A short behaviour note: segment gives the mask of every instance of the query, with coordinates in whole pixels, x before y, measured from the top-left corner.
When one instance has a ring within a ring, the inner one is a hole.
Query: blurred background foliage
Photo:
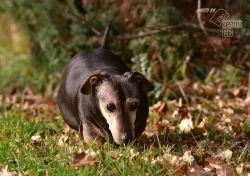
[[[165,92],[178,80],[188,80],[204,82],[214,73],[214,68],[219,68],[222,72],[223,79],[229,82],[228,87],[241,81],[239,75],[245,75],[250,64],[249,60],[250,42],[250,0],[226,0],[222,1],[210,0],[201,0],[201,8],[222,8],[228,11],[231,19],[243,19],[243,28],[234,30],[234,37],[222,37],[220,28],[208,21],[214,13],[201,13],[201,19],[208,33],[207,37],[201,29],[197,19],[197,0],[185,0],[181,1],[167,0],[140,0],[136,1],[128,0],[117,1],[113,0],[100,1],[92,0],[38,0],[34,1],[28,0],[1,0],[0,8],[0,92],[11,93],[22,90],[27,85],[37,92],[41,92],[48,96],[55,96],[60,82],[60,75],[65,65],[74,54],[87,49],[99,47],[106,26],[109,22],[111,26],[111,34],[109,42],[109,49],[119,56],[134,70],[142,72],[155,84],[156,90],[150,95],[153,101],[165,98],[171,98],[170,94]]]

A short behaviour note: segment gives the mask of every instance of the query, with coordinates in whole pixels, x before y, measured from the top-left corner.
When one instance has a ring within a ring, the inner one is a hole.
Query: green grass
[[[177,167],[169,163],[174,156],[182,157],[185,152],[190,150],[196,161],[200,166],[204,165],[207,154],[215,155],[229,149],[233,151],[233,156],[230,162],[234,169],[241,163],[249,164],[249,146],[248,125],[244,120],[247,114],[241,106],[238,107],[236,99],[241,97],[232,97],[232,90],[240,85],[241,75],[245,74],[239,69],[234,68],[228,64],[224,64],[220,70],[216,69],[212,69],[204,82],[198,80],[196,83],[214,86],[216,88],[221,83],[226,83],[221,93],[217,93],[212,97],[208,96],[202,91],[201,87],[189,95],[184,88],[180,87],[183,99],[192,114],[195,128],[190,133],[186,134],[181,133],[179,129],[180,120],[174,119],[172,115],[176,110],[179,112],[180,108],[177,104],[169,103],[167,95],[163,98],[167,103],[167,115],[162,119],[169,121],[170,126],[175,128],[175,130],[169,130],[169,126],[163,126],[163,129],[155,129],[154,124],[161,121],[159,115],[153,112],[150,115],[146,132],[154,129],[150,142],[136,142],[128,146],[124,146],[116,147],[111,144],[93,144],[89,145],[84,143],[75,133],[65,131],[64,123],[59,114],[50,113],[49,110],[42,111],[36,114],[25,113],[20,109],[16,109],[10,106],[4,109],[0,98],[0,170],[8,165],[9,171],[14,171],[19,174],[36,175],[132,175],[173,175]],[[11,89],[7,86],[16,81],[19,94],[20,90],[26,86],[32,87],[35,92],[44,92],[44,97],[49,97],[55,100],[60,78],[60,74],[48,74],[48,70],[36,70],[31,63],[27,55],[16,55],[0,49],[0,54],[7,55],[12,58],[0,73],[1,82],[0,87],[1,96],[1,88],[9,90]],[[75,153],[80,153],[84,151],[92,151],[96,152],[99,163],[94,165],[87,165],[77,168],[72,166]],[[222,115],[232,120],[231,126],[238,123],[245,125],[240,127],[245,134],[242,149],[238,139],[235,139],[234,132],[238,135],[241,133],[233,130],[229,134],[216,126],[221,123],[223,127],[227,127],[221,119]],[[161,88],[160,83],[152,94],[151,103],[157,103],[157,98]],[[215,98],[216,95],[220,97],[224,104],[223,108],[218,107]],[[206,126],[202,129],[197,128],[198,124],[206,117],[207,119]],[[37,143],[31,140],[32,136],[37,134],[41,135],[41,141]],[[222,110],[227,108],[234,109],[234,114],[227,114]],[[61,145],[60,140],[64,134],[69,139]],[[202,110],[198,109],[198,105],[202,107]],[[204,131],[208,134],[203,135]],[[6,94],[7,97],[12,95]],[[45,103],[49,103],[48,99]],[[54,118],[57,116],[61,118]]]
[[[34,175],[126,175],[172,175],[177,167],[170,163],[173,156],[182,157],[186,151],[191,151],[197,163],[203,168],[207,155],[215,155],[229,149],[233,151],[233,156],[229,163],[235,168],[241,163],[249,165],[250,150],[249,139],[249,124],[244,121],[248,115],[242,106],[236,107],[239,105],[237,99],[243,100],[243,95],[233,96],[232,89],[241,86],[242,75],[246,75],[244,70],[232,66],[225,62],[220,69],[213,68],[209,73],[205,73],[199,66],[194,66],[194,69],[207,79],[201,79],[195,75],[191,80],[199,84],[199,88],[192,93],[188,93],[185,87],[178,86],[181,92],[179,96],[173,96],[177,100],[182,97],[192,115],[195,127],[190,133],[186,134],[181,133],[179,127],[180,119],[176,120],[172,115],[176,110],[181,111],[178,103],[174,104],[169,101],[174,94],[166,94],[163,98],[167,103],[167,112],[161,117],[153,111],[150,115],[147,130],[152,132],[154,136],[145,136],[152,141],[142,140],[126,146],[122,146],[116,147],[111,144],[85,144],[82,139],[78,138],[76,133],[65,131],[65,124],[59,114],[50,113],[49,110],[41,111],[35,115],[10,107],[4,109],[0,98],[0,170],[8,165],[9,171],[14,171],[19,174]],[[59,84],[61,74],[57,68],[60,59],[58,55],[59,50],[54,50],[54,54],[48,57],[50,58],[49,63],[44,67],[37,68],[32,63],[28,52],[16,53],[11,50],[13,44],[9,43],[4,48],[0,48],[0,97],[3,92],[7,92],[6,97],[11,96],[12,90],[17,90],[17,94],[21,92],[26,86],[31,87],[34,92],[55,99]],[[87,165],[77,168],[72,166],[75,153],[80,153],[84,151],[93,151],[97,154],[96,158],[101,161],[94,165]],[[176,60],[178,67],[166,84],[170,85],[175,84],[178,79],[187,77],[183,68],[187,65],[182,58]],[[155,89],[150,95],[150,104],[157,103],[162,89],[162,83],[155,83]],[[211,85],[215,89],[223,84],[222,91],[211,96],[206,94],[201,87],[202,83],[204,85]],[[141,63],[140,58],[135,57],[133,62],[141,65],[141,70],[150,77],[149,73],[151,68],[148,62]],[[170,123],[158,128],[154,127],[156,122],[161,122],[160,119],[166,120]],[[219,107],[214,97],[218,95],[224,104],[223,108]],[[30,138],[37,134],[41,136],[41,141],[35,142]],[[204,128],[198,128],[200,121],[206,118],[207,120]],[[222,119],[223,115],[232,120],[232,123],[225,124]],[[231,132],[225,132],[224,129],[218,128],[218,124],[224,127],[232,127]],[[227,109],[234,109],[234,114],[225,113]],[[242,59],[241,64],[248,57],[249,51]],[[66,142],[61,142],[63,135],[67,138]],[[245,135],[242,140],[239,136],[241,133]],[[203,108],[198,110],[198,105]],[[238,125],[240,126],[234,129],[233,127]],[[250,171],[250,167],[248,165],[248,172]],[[6,41],[0,41],[0,44]]]
[[[159,128],[157,133],[154,131],[153,137],[146,136],[151,139],[151,142],[142,138],[130,145],[117,147],[112,144],[86,144],[78,135],[78,133],[67,130],[64,121],[60,115],[51,113],[47,110],[41,111],[32,116],[20,109],[10,108],[6,108],[0,115],[0,170],[8,165],[9,171],[14,171],[19,174],[36,175],[122,175],[172,175],[178,167],[170,164],[173,156],[182,157],[185,152],[190,150],[196,161],[200,166],[204,165],[207,154],[215,155],[229,149],[233,151],[233,156],[230,162],[235,169],[242,162],[247,164],[250,150],[249,145],[243,141],[247,145],[242,149],[238,144],[233,147],[240,140],[235,140],[232,134],[219,130],[215,127],[219,120],[216,116],[211,116],[207,123],[210,126],[206,127],[207,135],[205,136],[201,135],[205,129],[194,128],[190,133],[186,134],[181,133],[178,128],[178,124],[174,121],[169,123],[177,128],[175,131],[168,131],[165,125],[163,130]],[[84,151],[87,152],[95,152],[97,158],[100,162],[94,165],[88,164],[78,168],[72,166],[75,153],[80,153]],[[159,118],[157,114],[152,113],[150,115],[146,132],[154,128],[153,125]],[[215,106],[206,106],[207,102],[202,102],[202,106],[206,108],[211,112],[216,111]],[[42,140],[35,142],[31,139],[34,135],[39,135]],[[202,115],[197,112],[195,121]],[[61,142],[63,135],[68,140]],[[167,108],[174,108],[173,104],[169,104]]]
[[[172,175],[167,169],[168,167],[167,161],[169,160],[168,155],[171,149],[167,146],[161,147],[136,147],[132,145],[116,147],[111,144],[103,144],[105,145],[96,144],[88,145],[84,143],[79,138],[76,142],[74,139],[74,134],[70,133],[65,134],[69,137],[69,141],[62,145],[59,145],[59,140],[63,133],[63,122],[61,118],[57,120],[52,117],[47,117],[45,120],[42,116],[34,118],[28,118],[20,114],[19,110],[11,110],[9,113],[0,115],[0,165],[0,169],[7,165],[8,165],[9,169],[21,174],[28,173],[28,175],[45,175],[47,172],[50,175],[111,175],[116,172],[119,175],[144,175],[148,173],[151,175],[158,175],[162,173],[165,175]],[[87,165],[77,169],[71,166],[74,155],[74,153],[79,153],[88,150],[95,151],[100,160],[99,164],[91,166]],[[42,139],[40,143],[35,143],[30,139],[34,134],[39,134]],[[161,163],[152,164],[153,159],[157,158],[157,156],[161,156],[162,160]],[[165,167],[161,167],[164,162]]]

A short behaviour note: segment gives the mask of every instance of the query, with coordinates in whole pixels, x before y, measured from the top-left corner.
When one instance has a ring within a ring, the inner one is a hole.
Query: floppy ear
[[[85,95],[88,95],[92,93],[94,89],[98,84],[102,82],[102,80],[104,77],[108,77],[109,76],[105,73],[96,73],[98,74],[94,74],[90,76],[89,77],[86,81],[81,88],[81,93]]]
[[[144,91],[145,93],[146,91],[146,93],[151,91],[155,88],[154,87],[141,73],[137,72],[127,72],[123,75],[130,77],[130,79],[132,79],[139,83],[142,87]]]

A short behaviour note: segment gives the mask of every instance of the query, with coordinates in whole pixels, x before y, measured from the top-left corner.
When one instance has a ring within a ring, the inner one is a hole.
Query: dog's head
[[[144,76],[137,72],[127,72],[123,75],[111,75],[107,73],[102,73],[91,75],[81,88],[81,92],[86,95],[92,94],[97,100],[100,111],[107,122],[113,138],[117,144],[121,144],[122,142],[127,143],[135,138],[134,125],[136,118],[136,113],[138,108],[140,104],[140,95],[142,90],[146,93],[153,90],[153,86]]]

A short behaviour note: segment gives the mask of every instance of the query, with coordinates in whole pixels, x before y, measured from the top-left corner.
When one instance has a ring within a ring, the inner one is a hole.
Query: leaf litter
[[[92,151],[91,152],[89,151],[85,151],[80,153],[75,153],[74,155],[74,159],[72,163],[72,166],[75,167],[80,167],[86,165],[95,165],[99,163],[100,163],[100,161],[97,157],[97,156],[96,152]]]
[[[176,86],[170,87],[172,93],[179,95],[179,99],[169,100],[161,100],[150,107],[150,115],[146,129],[142,136],[135,142],[134,149],[130,150],[129,155],[132,159],[136,159],[140,158],[150,162],[153,165],[160,164],[165,167],[164,163],[168,162],[167,167],[174,175],[219,175],[224,176],[240,174],[241,175],[246,175],[250,173],[250,158],[249,149],[250,127],[250,89],[244,84],[237,87],[227,88],[225,83],[220,81],[214,81],[213,83],[205,84],[186,80],[180,85],[187,96],[183,97]],[[41,95],[35,95],[29,87],[25,88],[24,93],[17,93],[12,95],[4,96],[0,94],[0,111],[5,113],[5,118],[8,118],[8,111],[13,108],[19,109],[22,114],[27,118],[38,116],[42,111],[46,111],[49,115],[44,116],[45,119],[52,118],[56,119],[61,118],[58,114],[58,109],[56,104],[55,97],[49,99]],[[86,151],[74,153],[72,167],[94,166],[102,163],[102,158],[94,151]],[[73,144],[68,135],[72,132],[66,124],[58,136],[58,146],[63,147],[73,145],[78,146],[80,141],[82,140],[77,132],[73,132]],[[145,148],[155,147],[157,148],[163,145],[172,145],[171,150],[162,155],[155,155],[150,150],[145,154]],[[39,133],[35,133],[31,138],[30,142],[35,146],[40,146],[43,140]],[[111,155],[114,160],[118,159],[124,153],[115,151]],[[9,173],[7,165],[1,172]],[[109,172],[119,173],[116,169]],[[181,150],[181,154],[177,151]],[[163,175],[165,170],[163,168]]]

